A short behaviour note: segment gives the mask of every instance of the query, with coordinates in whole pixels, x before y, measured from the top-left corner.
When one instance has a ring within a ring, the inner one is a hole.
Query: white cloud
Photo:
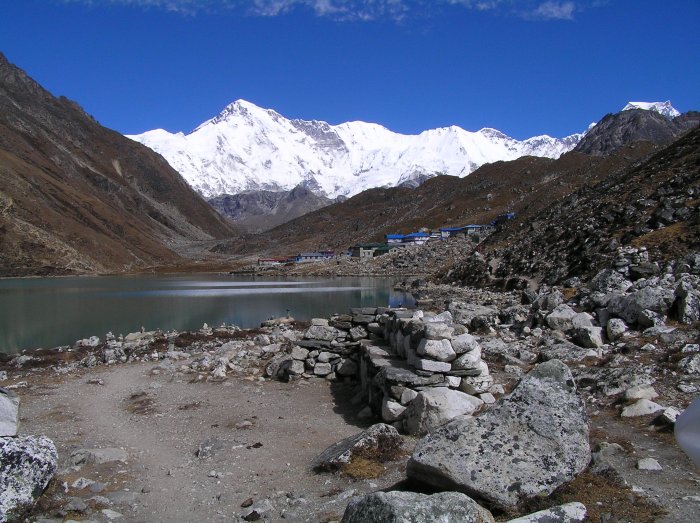
[[[515,16],[531,20],[572,20],[575,12],[581,9],[582,3],[589,7],[595,7],[599,0],[549,0],[538,0],[61,0],[68,3],[82,3],[97,6],[104,3],[137,7],[148,9],[157,9],[191,15],[203,12],[227,11],[239,13],[243,15],[272,17],[284,15],[296,10],[307,10],[319,17],[324,17],[340,21],[368,21],[385,19],[399,21],[410,18],[424,18],[448,6],[509,16]]]
[[[553,1],[546,1],[530,12],[534,18],[568,20],[573,20],[573,15],[576,8],[574,2],[570,1],[561,2]]]

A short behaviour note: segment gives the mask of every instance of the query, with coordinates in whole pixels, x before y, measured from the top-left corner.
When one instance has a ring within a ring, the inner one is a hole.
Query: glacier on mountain
[[[160,153],[185,179],[197,191],[205,197],[255,190],[287,191],[300,185],[328,198],[349,197],[373,187],[416,186],[428,178],[441,174],[465,177],[483,164],[504,160],[512,160],[525,155],[556,158],[573,149],[584,134],[575,134],[559,139],[544,135],[519,141],[491,128],[470,132],[456,126],[427,130],[417,135],[398,134],[380,125],[358,121],[332,125],[322,121],[290,120],[271,109],[263,109],[243,99],[230,104],[217,116],[204,122],[188,134],[170,132],[159,129],[128,137]]]
[[[622,109],[623,111],[635,109],[654,111],[662,115],[672,119],[682,114],[672,106],[671,101],[666,101],[664,102],[630,102]]]

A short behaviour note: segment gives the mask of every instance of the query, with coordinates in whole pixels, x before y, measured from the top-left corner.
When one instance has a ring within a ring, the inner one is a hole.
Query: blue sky
[[[649,1],[557,0],[0,0],[0,51],[50,91],[74,99],[104,125],[127,134],[158,128],[187,132],[219,112],[227,103],[242,98],[292,118],[318,119],[336,123],[352,120],[377,122],[397,132],[416,133],[429,128],[458,125],[470,131],[491,126],[519,139],[538,134],[562,136],[585,129],[587,124],[621,108],[628,101],[654,101],[670,99],[678,110],[700,109],[700,2],[696,0]]]

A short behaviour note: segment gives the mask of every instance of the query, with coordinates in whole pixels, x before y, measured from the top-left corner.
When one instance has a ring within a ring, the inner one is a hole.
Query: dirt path
[[[399,467],[380,480],[353,480],[335,475],[318,475],[307,470],[311,460],[329,445],[362,429],[352,421],[328,382],[320,380],[291,384],[230,379],[222,383],[201,382],[189,383],[165,373],[153,374],[155,364],[129,364],[48,378],[22,390],[22,433],[44,433],[55,441],[59,451],[62,481],[67,483],[67,494],[87,501],[88,509],[82,516],[104,521],[109,519],[100,509],[107,508],[121,513],[127,521],[213,521],[230,519],[247,511],[240,504],[249,498],[270,501],[268,519],[296,521],[327,521],[340,518],[349,496],[385,487],[401,479]],[[115,461],[70,468],[69,459],[73,451],[85,448],[116,448],[126,450],[127,462]],[[81,476],[99,484],[82,490],[70,486]],[[103,385],[88,383],[101,378]]]

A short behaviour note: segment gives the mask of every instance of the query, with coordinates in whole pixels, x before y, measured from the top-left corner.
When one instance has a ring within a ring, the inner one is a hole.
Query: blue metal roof
[[[405,236],[406,238],[425,237],[429,237],[430,235],[429,233],[415,232],[416,233],[411,233]]]
[[[400,234],[388,234],[384,236],[388,239],[403,239],[404,237],[404,235]]]
[[[459,231],[463,230],[467,227],[446,227],[444,228],[440,228],[440,231],[448,232]]]

